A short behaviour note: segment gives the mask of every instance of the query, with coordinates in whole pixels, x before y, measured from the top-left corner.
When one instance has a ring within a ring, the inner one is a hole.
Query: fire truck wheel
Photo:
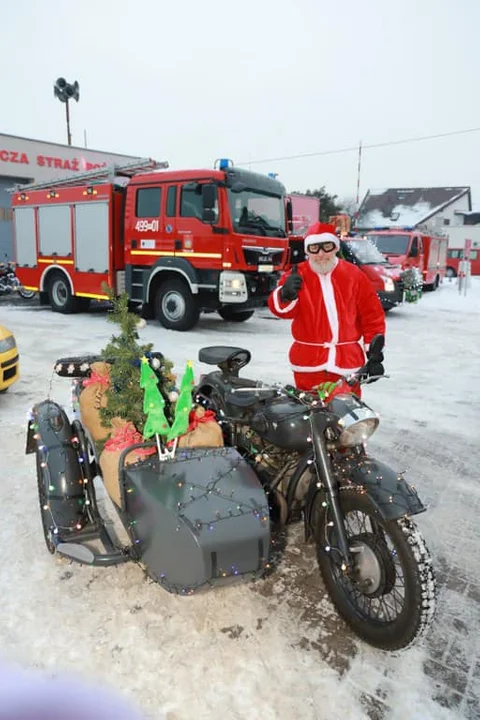
[[[78,308],[77,298],[73,296],[68,282],[64,274],[56,271],[49,279],[48,293],[50,305],[53,311],[65,314],[68,314],[76,312]]]
[[[219,308],[218,312],[222,319],[229,322],[243,322],[251,318],[254,314],[254,310],[235,311],[232,307],[224,307],[220,309]]]
[[[184,281],[179,279],[168,279],[161,284],[156,291],[155,300],[155,315],[157,319],[165,328],[172,329],[179,331],[187,331],[193,328],[197,324],[200,313],[190,289]]]

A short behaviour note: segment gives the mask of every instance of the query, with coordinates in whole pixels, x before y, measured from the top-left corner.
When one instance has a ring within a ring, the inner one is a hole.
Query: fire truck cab
[[[288,259],[287,217],[284,186],[275,179],[234,167],[230,162],[221,161],[215,169],[175,171],[167,170],[168,164],[147,160],[124,166],[95,171],[40,185],[22,186],[13,190],[14,242],[17,273],[23,285],[39,291],[42,302],[58,312],[69,313],[85,309],[92,299],[108,299],[102,286],[106,282],[117,294],[126,291],[132,303],[143,308],[145,315],[155,316],[167,329],[188,330],[195,326],[202,311],[217,312],[226,320],[240,322],[250,318],[256,308],[264,305]]]

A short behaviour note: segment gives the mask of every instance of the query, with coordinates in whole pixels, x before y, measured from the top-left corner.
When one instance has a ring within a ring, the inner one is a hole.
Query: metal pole
[[[67,98],[65,105],[66,105],[66,113],[67,131],[67,135],[68,145],[71,146],[71,142],[70,123],[69,106],[69,102]]]
[[[362,148],[362,142],[360,139],[359,146],[358,156],[357,177],[357,184],[356,201],[355,218],[354,227],[356,228],[358,226],[358,222],[360,199],[360,188],[361,170]]]
[[[84,145],[86,149],[87,147],[87,133],[85,128],[84,130]]]

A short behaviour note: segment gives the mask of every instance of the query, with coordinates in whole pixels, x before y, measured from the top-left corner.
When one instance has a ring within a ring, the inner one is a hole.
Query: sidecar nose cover
[[[179,449],[174,460],[159,462],[158,458],[125,467],[124,474],[126,511],[131,523],[131,529],[141,561],[145,563],[151,576],[170,592],[184,594],[258,577],[262,574],[268,561],[270,542],[270,524],[267,498],[255,473],[233,447],[209,449]]]

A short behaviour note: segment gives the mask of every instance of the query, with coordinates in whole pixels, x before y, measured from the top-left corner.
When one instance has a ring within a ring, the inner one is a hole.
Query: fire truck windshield
[[[365,239],[357,240],[353,238],[347,241],[347,244],[350,250],[360,263],[374,265],[387,263],[384,257],[379,250],[370,241],[370,239]]]
[[[228,195],[233,227],[236,232],[273,237],[286,237],[285,226],[285,210],[283,197],[268,194],[246,188],[239,192],[228,189]]]
[[[368,234],[367,238],[377,247],[379,251],[385,255],[403,255],[407,252],[410,236],[407,234],[391,234],[386,235],[380,234]]]

